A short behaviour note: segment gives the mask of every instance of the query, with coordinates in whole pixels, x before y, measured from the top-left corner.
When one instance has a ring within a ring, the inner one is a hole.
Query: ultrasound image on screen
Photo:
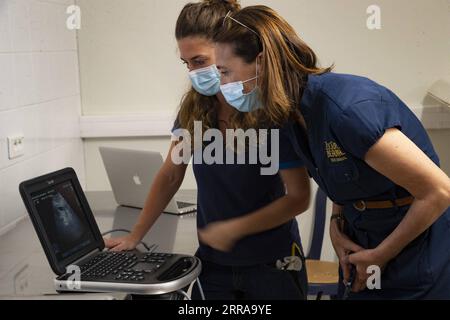
[[[58,260],[63,260],[87,247],[95,241],[94,237],[75,191],[70,181],[54,186],[47,190],[32,195],[33,202],[36,208],[47,235],[52,245],[53,250]]]

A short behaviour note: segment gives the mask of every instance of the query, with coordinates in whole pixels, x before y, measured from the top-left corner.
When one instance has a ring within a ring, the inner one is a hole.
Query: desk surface
[[[16,297],[41,296],[45,294],[55,294],[53,283],[54,275],[48,263],[42,248],[30,220],[27,218],[22,221],[12,230],[0,237],[0,297]],[[179,216],[163,214],[143,240],[150,244],[158,244],[158,251],[186,254],[193,254],[198,246],[195,214]],[[113,229],[131,229],[136,221],[141,210],[117,206],[117,205],[111,192],[85,192],[101,233]],[[195,198],[195,190],[186,190],[179,193],[180,200],[186,201]]]

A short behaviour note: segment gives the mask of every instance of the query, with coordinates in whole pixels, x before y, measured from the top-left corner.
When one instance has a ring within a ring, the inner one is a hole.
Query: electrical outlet
[[[18,135],[20,136],[12,136],[7,138],[8,142],[8,155],[10,160],[15,159],[21,157],[25,154],[25,146],[24,141],[25,139],[23,135]]]

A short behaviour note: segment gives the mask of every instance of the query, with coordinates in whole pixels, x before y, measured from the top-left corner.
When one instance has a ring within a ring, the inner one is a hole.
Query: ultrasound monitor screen
[[[42,191],[37,192],[31,195],[33,203],[38,213],[39,218],[47,236],[51,244],[51,249],[59,262],[76,254],[95,242],[95,238],[71,181],[67,181]]]

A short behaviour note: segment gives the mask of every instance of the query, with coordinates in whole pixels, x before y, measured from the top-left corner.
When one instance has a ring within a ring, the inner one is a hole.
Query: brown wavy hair
[[[182,10],[176,23],[175,34],[176,39],[179,40],[189,37],[201,37],[213,41],[215,30],[215,26],[223,21],[228,12],[237,12],[241,8],[238,0],[204,0],[196,3],[188,3]],[[177,119],[177,123],[180,127],[189,131],[192,137],[194,136],[194,121],[201,121],[203,126],[203,130],[215,127],[217,122],[217,107],[219,102],[216,96],[208,97],[200,94],[192,88],[183,96],[180,106]]]
[[[322,74],[331,72],[334,67],[322,68],[318,66],[318,59],[313,50],[298,36],[293,27],[274,10],[266,6],[260,5],[246,7],[239,11],[231,14],[222,22],[218,23],[214,37],[214,42],[229,44],[233,46],[234,53],[248,63],[254,62],[258,55],[262,52],[262,73],[260,83],[261,102],[264,107],[255,113],[241,116],[245,118],[248,116],[255,117],[258,124],[264,126],[272,124],[281,125],[291,118],[298,119],[298,109],[306,82],[307,75],[314,74]],[[237,20],[249,28],[246,28],[230,18]]]

